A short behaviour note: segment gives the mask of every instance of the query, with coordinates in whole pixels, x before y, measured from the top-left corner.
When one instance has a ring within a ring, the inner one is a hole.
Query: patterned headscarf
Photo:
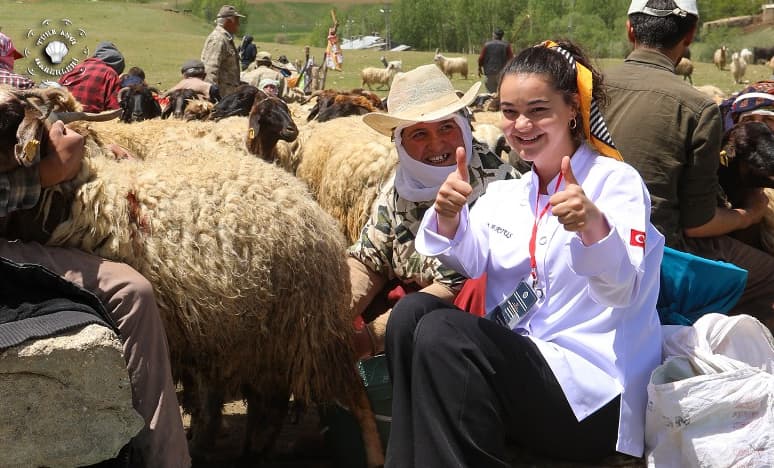
[[[774,82],[769,80],[756,82],[743,89],[739,93],[724,101],[720,105],[723,116],[724,129],[727,131],[744,115],[753,114],[763,114],[774,115]]]
[[[619,160],[624,160],[615,146],[597,102],[592,96],[593,84],[593,77],[591,71],[581,63],[577,62],[570,52],[562,48],[555,42],[549,40],[542,43],[542,45],[555,50],[566,58],[576,73],[576,79],[580,102],[580,111],[582,119],[584,134],[586,138],[600,154]]]

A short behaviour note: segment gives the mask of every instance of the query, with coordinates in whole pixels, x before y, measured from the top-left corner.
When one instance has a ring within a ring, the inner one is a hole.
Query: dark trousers
[[[574,460],[594,460],[615,453],[620,402],[618,397],[582,421],[578,422],[550,368],[532,341],[486,319],[475,317],[429,294],[415,293],[402,298],[393,309],[387,326],[386,349],[393,387],[392,422],[385,466],[391,468],[509,467],[506,461],[506,443],[508,439],[537,453]]]

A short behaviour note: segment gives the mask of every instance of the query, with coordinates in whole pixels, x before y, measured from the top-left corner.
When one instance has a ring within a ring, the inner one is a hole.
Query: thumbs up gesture
[[[438,221],[439,233],[449,238],[453,238],[459,224],[459,214],[463,207],[467,202],[469,196],[472,192],[472,188],[469,182],[469,176],[465,151],[464,147],[458,147],[455,154],[456,162],[456,169],[447,178],[440,188],[434,205],[436,212]]]
[[[570,162],[570,157],[564,156],[561,163],[561,173],[565,182],[564,189],[556,192],[549,200],[552,210],[552,214],[557,217],[559,221],[567,231],[579,233],[584,244],[590,245],[604,238],[611,230],[603,214],[591,200],[585,194],[573,172]]]

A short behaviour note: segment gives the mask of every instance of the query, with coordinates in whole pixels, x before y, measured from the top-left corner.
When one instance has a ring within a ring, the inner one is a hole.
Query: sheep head
[[[718,172],[720,182],[732,206],[741,206],[749,190],[757,188],[774,188],[774,134],[764,122],[745,122],[736,124],[724,137],[721,165]]]
[[[272,163],[272,154],[278,140],[282,140],[290,142],[295,140],[298,135],[298,129],[292,118],[290,111],[286,103],[277,97],[268,95],[258,90],[248,118],[249,124],[246,145],[248,151]]]
[[[27,167],[35,165],[40,161],[41,149],[45,146],[50,125],[59,120],[66,124],[81,120],[109,120],[117,117],[120,112],[114,111],[98,114],[81,113],[82,107],[67,90],[59,88],[45,88],[28,90],[0,89],[0,151],[0,172],[6,172],[21,166]]]

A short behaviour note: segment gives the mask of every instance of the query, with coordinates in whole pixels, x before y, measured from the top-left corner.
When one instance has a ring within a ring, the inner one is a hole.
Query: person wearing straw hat
[[[729,314],[750,314],[774,329],[774,289],[771,285],[771,278],[774,273],[774,258],[734,238],[730,234],[760,222],[767,208],[768,199],[761,191],[753,192],[742,206],[730,208],[718,204],[719,186],[718,177],[723,131],[720,110],[713,100],[685,83],[673,73],[675,65],[694,38],[699,17],[696,0],[632,0],[628,11],[627,32],[634,49],[621,66],[606,71],[606,90],[610,100],[605,113],[611,133],[627,162],[637,169],[644,178],[653,200],[652,221],[666,237],[666,246],[712,260],[731,263],[748,271],[747,283],[742,295]]]
[[[455,153],[457,164],[438,191],[434,206],[424,214],[416,239],[416,250],[471,278],[486,273],[486,317],[466,313],[449,303],[421,292],[405,296],[394,308],[387,326],[386,349],[393,385],[392,422],[385,467],[507,467],[506,439],[547,457],[592,462],[617,452],[639,457],[643,454],[646,393],[649,374],[661,361],[661,331],[656,308],[663,237],[649,221],[650,199],[639,173],[622,161],[596,107],[602,102],[601,76],[574,44],[546,42],[523,50],[504,68],[499,87],[504,137],[524,160],[532,162],[532,170],[518,179],[492,183],[472,208],[468,204],[471,175],[463,150]]]
[[[237,11],[235,7],[230,5],[223,5],[219,10],[216,20],[216,26],[206,39],[201,54],[201,61],[204,62],[206,75],[205,79],[217,86],[222,98],[234,92],[240,83],[240,72],[241,68],[239,55],[234,42],[234,35],[239,31],[240,19],[246,17]]]
[[[473,139],[470,123],[464,111],[476,96],[481,83],[475,83],[462,97],[458,96],[450,80],[434,65],[430,64],[396,75],[387,98],[388,113],[375,112],[363,116],[364,122],[378,132],[394,139],[399,161],[395,174],[380,191],[358,241],[350,247],[348,261],[351,274],[353,298],[353,319],[365,315],[370,323],[356,334],[356,346],[362,357],[382,351],[385,326],[390,306],[387,295],[397,284],[404,291],[420,290],[453,301],[466,279],[451,269],[444,267],[436,260],[426,258],[415,251],[414,238],[422,216],[432,205],[437,191],[446,177],[455,167],[454,155],[457,148],[463,148],[471,175],[471,204],[493,182],[518,176],[517,172],[482,144]]]

